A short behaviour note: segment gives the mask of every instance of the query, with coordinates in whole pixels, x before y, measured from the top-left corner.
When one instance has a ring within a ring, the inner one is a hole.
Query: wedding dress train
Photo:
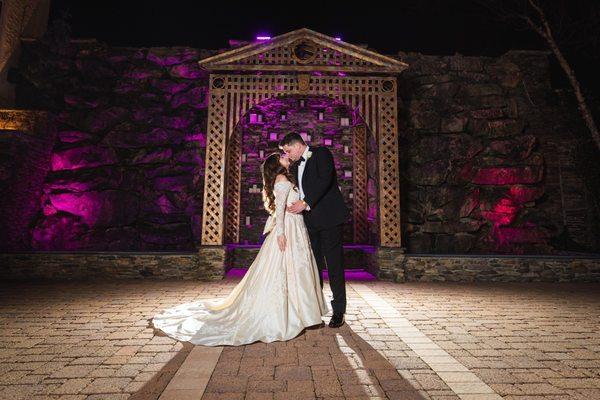
[[[248,344],[256,341],[267,342],[289,340],[298,335],[304,328],[323,323],[321,318],[329,312],[320,283],[318,270],[302,215],[285,212],[286,205],[298,200],[298,192],[288,180],[274,184],[276,209],[274,214],[268,218],[263,234],[269,232],[255,259],[242,279],[228,296],[219,300],[202,300],[178,305],[154,316],[152,322],[154,326],[173,338],[195,344],[211,346]],[[283,232],[286,237],[286,249],[282,252],[278,246],[277,236]]]

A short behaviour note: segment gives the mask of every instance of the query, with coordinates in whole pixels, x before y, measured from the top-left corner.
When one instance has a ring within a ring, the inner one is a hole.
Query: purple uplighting
[[[335,37],[336,42],[337,41],[341,41],[342,40],[341,37]]]
[[[256,40],[263,41],[270,40],[271,38],[271,36],[261,35],[257,36],[256,35]]]

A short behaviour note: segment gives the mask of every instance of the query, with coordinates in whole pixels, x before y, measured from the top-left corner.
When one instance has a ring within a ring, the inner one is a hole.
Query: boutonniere
[[[306,160],[307,160],[312,156],[312,152],[310,151],[307,152]]]

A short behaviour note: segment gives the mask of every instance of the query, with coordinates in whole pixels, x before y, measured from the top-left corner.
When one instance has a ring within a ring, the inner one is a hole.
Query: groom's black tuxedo
[[[327,228],[342,224],[346,222],[349,216],[349,211],[344,201],[338,185],[334,162],[332,154],[327,147],[311,147],[308,149],[312,152],[312,156],[306,161],[302,179],[302,186],[304,194],[304,200],[310,207],[310,211],[305,211],[304,214],[306,225],[316,228]],[[298,161],[295,171],[296,180],[298,180]]]
[[[331,289],[333,294],[332,306],[334,313],[345,313],[346,307],[345,281],[343,263],[342,226],[349,219],[349,211],[344,201],[338,185],[333,157],[329,149],[325,147],[310,147],[311,157],[306,160],[301,183],[305,201],[311,209],[303,212],[305,223],[307,227],[313,252],[320,270],[327,267]],[[296,162],[293,166],[293,172],[298,183],[298,169],[300,162]],[[323,287],[322,272],[320,272],[320,282]]]

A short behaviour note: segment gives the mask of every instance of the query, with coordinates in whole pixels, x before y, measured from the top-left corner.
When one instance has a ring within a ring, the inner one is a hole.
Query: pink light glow
[[[510,199],[503,198],[497,203],[492,207],[492,210],[485,210],[481,211],[481,215],[489,221],[496,227],[503,225],[508,225],[514,221],[519,211],[519,207],[515,205]]]
[[[261,35],[256,37],[256,40],[263,41],[272,39],[270,38],[272,37],[268,36]]]
[[[51,199],[52,205],[58,210],[67,212],[75,215],[81,217],[82,221],[90,226],[94,226],[100,218],[102,213],[102,212],[106,211],[102,209],[102,201],[94,192],[86,192],[84,193],[65,193],[53,195]]]
[[[171,213],[176,211],[175,207],[173,205],[169,199],[164,195],[163,195],[158,198],[156,202],[162,213],[165,214]]]
[[[335,37],[336,42],[337,41],[341,41],[342,40],[341,37]]]
[[[473,179],[473,183],[487,185],[499,185],[522,184],[532,184],[540,181],[543,170],[544,169],[533,166],[526,166],[520,167],[517,166],[513,167],[492,167],[480,168],[475,175]]]
[[[255,124],[259,122],[260,119],[259,114],[253,113],[251,113],[250,116],[250,122],[251,124]]]

